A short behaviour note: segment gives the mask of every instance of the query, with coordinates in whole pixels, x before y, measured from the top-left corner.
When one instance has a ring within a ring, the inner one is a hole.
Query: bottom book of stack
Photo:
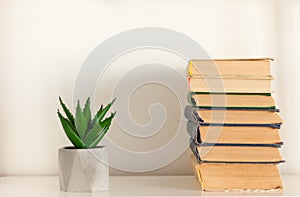
[[[202,190],[208,191],[241,190],[238,188],[245,188],[242,190],[282,190],[282,183],[279,172],[277,164],[273,163],[248,164],[244,163],[219,163],[201,162],[199,163],[193,154],[191,157],[195,174],[202,187]]]
[[[194,153],[191,157],[193,167],[196,176],[201,185],[202,190],[207,191],[218,191],[241,190],[283,190],[283,185],[281,179],[280,172],[277,165],[282,162],[280,155],[277,147],[261,147],[229,146],[210,146],[208,145],[200,146],[191,141],[191,148]],[[264,157],[269,154],[268,158]]]

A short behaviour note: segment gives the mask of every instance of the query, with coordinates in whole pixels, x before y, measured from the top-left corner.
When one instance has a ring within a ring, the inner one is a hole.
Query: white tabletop
[[[269,192],[203,192],[200,190],[200,186],[194,176],[110,176],[110,192],[102,192],[93,194],[79,193],[70,193],[60,192],[59,189],[58,177],[0,177],[0,197],[7,197],[26,196],[35,197],[64,197],[109,196],[245,196],[266,196],[275,195],[300,196],[300,175],[285,175],[283,178],[285,189],[282,193],[278,192],[273,193]]]

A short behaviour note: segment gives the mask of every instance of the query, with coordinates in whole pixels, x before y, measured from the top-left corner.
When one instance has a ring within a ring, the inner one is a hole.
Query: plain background
[[[273,57],[277,60],[272,64],[272,71],[276,80],[273,84],[274,94],[284,122],[281,135],[285,144],[281,151],[284,159],[288,162],[280,166],[283,173],[300,173],[300,129],[299,125],[300,97],[299,85],[300,67],[300,1],[284,0],[250,0],[214,0],[210,1],[198,0],[68,0],[29,0],[25,1],[17,0],[0,0],[0,93],[0,175],[57,175],[57,149],[69,143],[64,135],[55,113],[58,107],[57,96],[62,96],[68,105],[72,106],[72,94],[76,77],[82,63],[88,54],[100,43],[111,36],[123,31],[140,27],[165,27],[184,33],[198,42],[214,58],[239,57]],[[190,152],[186,151],[178,160],[162,169],[152,172],[152,174],[192,174],[189,159]],[[133,109],[133,116],[143,123],[147,123],[149,116],[140,116],[141,110]],[[97,92],[102,103],[108,102],[105,87]],[[121,141],[126,145],[131,145],[133,149],[141,142],[127,139]],[[148,97],[147,92],[139,92],[137,102]],[[164,131],[171,131],[173,126],[171,119]],[[179,70],[184,71],[186,65],[175,62],[179,66]],[[170,135],[166,135],[156,143],[162,143]],[[120,174],[121,172],[111,170],[112,174]],[[141,54],[136,55],[143,60]],[[108,76],[108,81],[114,77]],[[112,126],[115,131],[119,128]]]

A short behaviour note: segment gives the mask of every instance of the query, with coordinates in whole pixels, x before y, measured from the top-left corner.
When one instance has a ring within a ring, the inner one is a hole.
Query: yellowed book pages
[[[196,112],[201,119],[206,123],[219,123],[238,124],[273,124],[282,123],[282,120],[278,113],[273,111],[261,110],[216,110],[202,109],[204,110],[199,110]]]
[[[213,75],[230,76],[266,76],[271,75],[270,66],[271,58],[257,58],[259,59],[253,58],[255,59],[227,59],[205,60],[190,60],[188,67],[188,75],[192,77],[199,76]]]
[[[273,98],[271,96],[261,95],[242,95],[210,94],[195,94],[191,96],[194,103],[194,105],[198,106],[207,107],[256,107],[275,107],[275,103]]]
[[[201,139],[203,143],[213,143],[242,144],[272,144],[281,143],[280,132],[279,134],[279,129],[268,127],[253,127],[231,126],[233,127],[226,126],[222,127],[216,126],[201,126],[199,132]]]
[[[200,156],[201,160],[205,161],[224,162],[281,162],[282,160],[279,150],[279,148],[275,147],[269,147],[249,146],[198,146],[197,149]]]
[[[267,77],[259,79],[253,78],[249,79],[241,78],[221,78],[217,77],[203,78],[190,78],[189,81],[189,91],[194,92],[208,92],[229,93],[270,93],[271,91],[271,80],[274,79],[270,76],[271,77]]]
[[[198,163],[194,155],[191,156],[193,168],[196,176],[201,186],[201,189],[205,191],[227,191],[236,190],[240,191],[251,190],[253,191],[262,190],[282,191],[283,187],[279,170],[277,164],[235,164],[213,163]]]

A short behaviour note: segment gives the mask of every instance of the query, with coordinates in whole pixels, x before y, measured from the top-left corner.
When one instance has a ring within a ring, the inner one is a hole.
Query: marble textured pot
[[[106,148],[102,146],[90,149],[76,149],[73,147],[66,147],[60,148],[58,152],[59,166],[59,179],[60,187],[61,191],[70,192],[94,192],[107,191],[109,188],[109,175],[108,158],[108,154]]]

